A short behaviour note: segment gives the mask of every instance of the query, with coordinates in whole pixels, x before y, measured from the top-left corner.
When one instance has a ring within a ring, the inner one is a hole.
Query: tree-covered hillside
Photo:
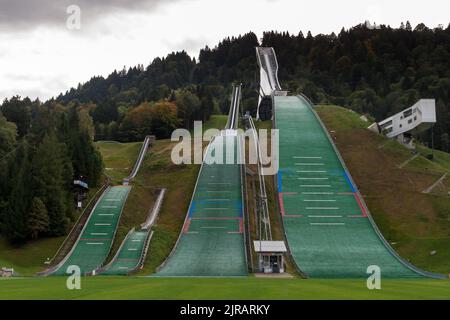
[[[75,99],[83,103],[93,103],[97,106],[92,112],[99,138],[118,138],[124,140],[134,140],[119,128],[130,110],[144,102],[153,102],[163,99],[174,101],[183,94],[189,95],[178,115],[185,127],[189,127],[193,120],[207,120],[211,113],[226,112],[229,106],[230,86],[232,82],[242,82],[244,86],[243,95],[244,110],[256,111],[258,74],[254,47],[258,45],[273,46],[277,54],[280,70],[279,76],[282,87],[294,93],[303,92],[315,102],[343,105],[362,113],[367,113],[380,120],[411,105],[421,98],[435,98],[437,102],[438,122],[435,128],[435,143],[438,148],[449,151],[450,27],[430,29],[421,23],[413,29],[408,21],[397,29],[382,25],[374,29],[363,24],[336,34],[312,36],[310,32],[305,36],[300,32],[296,35],[271,31],[264,33],[260,42],[252,32],[239,37],[225,39],[214,48],[205,48],[200,51],[198,61],[183,52],[173,53],[162,59],[158,58],[145,68],[141,65],[110,74],[107,78],[95,77],[86,83],[59,96],[56,100],[65,104]],[[422,138],[426,141],[432,140],[427,132]]]
[[[75,196],[73,188],[73,180],[81,176],[93,187],[99,184],[102,172],[102,157],[92,143],[93,123],[86,108],[70,103],[67,107],[55,102],[44,105],[37,101],[32,102],[28,99],[13,98],[5,100],[0,110],[0,233],[14,243],[21,244],[28,240],[44,236],[58,236],[65,235],[70,222],[74,218]]]

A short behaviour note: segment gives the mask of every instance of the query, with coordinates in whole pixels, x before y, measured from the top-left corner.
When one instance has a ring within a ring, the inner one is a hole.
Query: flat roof
[[[253,241],[254,243],[254,248],[256,252],[281,252],[279,253],[287,252],[287,249],[284,241]]]

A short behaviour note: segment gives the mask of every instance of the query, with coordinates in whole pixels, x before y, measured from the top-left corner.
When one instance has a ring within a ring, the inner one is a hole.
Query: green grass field
[[[225,126],[227,121],[228,116],[226,115],[212,115],[208,121],[203,124],[203,131],[205,131],[209,129],[216,129],[220,130],[224,129]]]
[[[12,279],[0,280],[0,299],[206,299],[249,299],[253,300],[262,299],[450,299],[450,281],[428,280],[386,280],[381,282],[381,290],[368,290],[365,280],[315,280],[259,278],[252,277],[238,278],[154,278],[132,277],[99,277],[83,278],[81,282],[81,290],[67,290],[66,285],[66,277],[18,279]]]
[[[121,180],[129,175],[134,165],[143,142],[126,143],[110,142],[98,141],[100,142],[96,142],[96,146],[100,149],[103,159],[105,166],[105,174],[111,178],[115,183],[121,183]]]
[[[20,247],[12,246],[4,237],[0,237],[0,267],[8,267],[13,268],[20,275],[27,275],[25,276],[33,275],[45,269],[45,265],[44,263],[47,258],[52,258],[59,247],[64,240],[64,237],[50,238],[42,239],[31,241]]]

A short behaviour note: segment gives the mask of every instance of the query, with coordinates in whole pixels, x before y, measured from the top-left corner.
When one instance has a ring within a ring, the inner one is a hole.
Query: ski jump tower
[[[278,65],[276,55],[274,49],[271,47],[256,47],[257,62],[260,68],[260,77],[259,98],[256,119],[267,120],[272,119],[272,96],[286,96],[288,91],[283,91],[278,81]]]
[[[378,123],[373,124],[368,128],[385,135],[389,138],[395,138],[401,143],[412,149],[413,147],[413,135],[420,133],[430,128],[436,121],[436,114],[435,99],[421,99],[414,105]]]

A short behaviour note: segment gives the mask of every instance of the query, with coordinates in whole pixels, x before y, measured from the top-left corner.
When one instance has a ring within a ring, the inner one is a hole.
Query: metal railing
[[[260,240],[272,240],[272,236],[270,218],[268,206],[266,188],[264,179],[263,170],[261,159],[262,159],[258,136],[253,120],[251,116],[248,116],[248,121],[251,129],[256,150],[257,166],[258,179],[259,183],[259,193],[260,194],[256,195],[257,199],[257,209],[259,220],[259,236]]]

